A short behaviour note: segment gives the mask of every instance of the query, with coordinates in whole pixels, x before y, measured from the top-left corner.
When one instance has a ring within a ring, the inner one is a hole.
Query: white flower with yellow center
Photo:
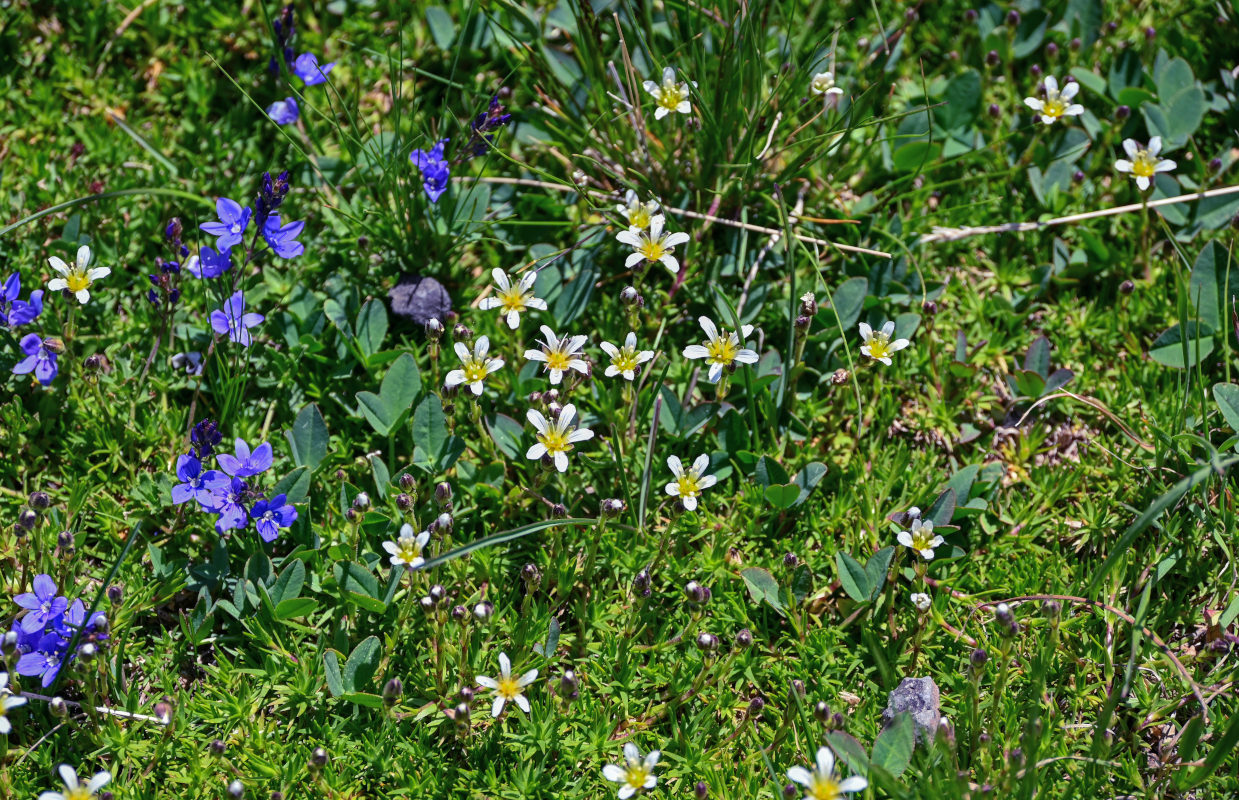
[[[507,273],[498,267],[491,271],[497,289],[496,294],[482,299],[478,307],[483,310],[500,309],[501,315],[505,318],[510,329],[514,330],[518,327],[521,313],[531,309],[544,311],[548,308],[545,301],[535,296],[533,287],[537,277],[537,272],[533,270],[527,271],[516,284],[512,283]]]
[[[1046,96],[1044,100],[1036,97],[1028,97],[1023,100],[1025,104],[1038,113],[1045,124],[1052,124],[1059,119],[1068,116],[1077,116],[1083,114],[1084,110],[1083,106],[1077,103],[1069,103],[1079,92],[1079,84],[1073,81],[1066,84],[1060,93],[1057,80],[1052,76],[1047,76],[1044,80]]]
[[[90,298],[89,289],[93,283],[109,275],[111,270],[106,267],[89,268],[92,253],[88,245],[82,245],[77,252],[75,264],[70,266],[57,256],[49,256],[48,263],[61,277],[51,279],[47,285],[49,290],[54,291],[68,290],[75,295],[80,304],[86,304]]]
[[[622,347],[618,347],[608,342],[600,342],[600,347],[613,362],[605,369],[605,376],[610,377],[621,374],[627,381],[633,381],[638,367],[642,364],[651,360],[654,356],[654,351],[638,351],[637,346],[637,340],[635,332],[629,332]]]
[[[691,105],[689,101],[689,83],[676,83],[674,68],[668,66],[663,71],[661,84],[650,80],[643,81],[643,87],[656,100],[657,106],[655,113],[655,119],[661,119],[671,113],[676,112],[687,114],[691,113]],[[698,84],[694,81],[690,84],[695,88]]]
[[[516,678],[511,676],[511,665],[506,653],[500,653],[499,660],[501,675],[498,679],[482,676],[476,678],[478,684],[495,692],[495,696],[492,706],[492,717],[497,717],[501,714],[506,703],[513,702],[523,711],[528,714],[531,707],[522,690],[537,679],[538,669],[533,669]]]
[[[626,220],[630,229],[641,230],[648,227],[659,209],[659,201],[652,199],[646,203],[641,202],[636,192],[628,189],[625,196],[625,202],[617,205],[616,209]]]
[[[603,775],[609,781],[620,784],[618,795],[619,800],[626,800],[638,792],[654,788],[657,784],[657,779],[653,772],[660,757],[660,751],[652,750],[643,757],[635,744],[630,742],[623,747],[625,762],[622,766],[610,764],[604,766]]]
[[[7,717],[7,712],[15,708],[25,705],[28,701],[25,697],[13,695],[7,688],[9,676],[7,672],[0,672],[0,735],[6,735],[12,730],[12,726]]]
[[[411,571],[426,562],[422,554],[431,534],[427,530],[414,535],[412,526],[406,523],[401,527],[399,535],[395,541],[384,541],[383,546],[385,551],[391,556],[390,561],[391,565],[396,567],[403,566]]]
[[[927,593],[913,593],[910,597],[911,602],[918,612],[923,614],[929,611],[932,604],[932,599]]]
[[[835,77],[833,73],[829,71],[824,71],[815,74],[810,84],[813,94],[818,95],[825,95],[827,100],[837,97],[842,94],[842,89],[835,85]]]
[[[668,495],[679,498],[687,510],[695,510],[698,504],[697,499],[704,490],[714,485],[718,481],[715,476],[703,474],[710,464],[709,455],[703,454],[697,457],[689,469],[685,470],[679,458],[675,456],[669,456],[666,463],[676,479],[665,485],[665,490]]]
[[[572,423],[577,411],[574,404],[566,404],[560,411],[558,415],[553,421],[548,421],[538,410],[530,409],[527,413],[527,419],[536,430],[535,436],[536,442],[527,452],[527,459],[540,460],[547,455],[551,456],[558,471],[565,472],[568,465],[567,453],[574,449],[575,444],[592,439],[594,435],[591,429],[582,427],[573,429]]]
[[[40,794],[38,800],[89,800],[97,795],[98,791],[111,780],[111,775],[106,771],[101,771],[97,773],[84,785],[80,783],[75,770],[67,764],[61,764],[58,770],[65,787],[64,792],[54,791],[47,791]]]
[[[834,755],[828,747],[820,747],[816,755],[816,770],[812,772],[800,766],[790,768],[787,772],[787,777],[792,781],[804,787],[804,800],[837,800],[845,794],[863,791],[868,785],[867,780],[859,776],[852,776],[840,781],[834,771]]]
[[[560,383],[566,370],[572,369],[586,375],[589,368],[587,362],[580,357],[583,353],[583,346],[587,338],[585,335],[557,337],[553,330],[544,324],[540,329],[544,337],[541,341],[541,349],[530,349],[525,351],[524,357],[528,360],[544,362],[551,384],[556,385]]]
[[[703,345],[691,345],[684,348],[683,356],[689,359],[705,359],[709,366],[708,379],[713,382],[717,382],[723,370],[733,364],[754,364],[760,359],[755,351],[742,347],[742,342],[735,332],[719,331],[709,318],[702,316],[698,321],[708,337]],[[742,325],[741,333],[746,340],[753,330],[753,325]]]
[[[892,365],[890,355],[909,346],[909,340],[904,338],[892,340],[896,324],[892,321],[887,321],[879,332],[874,332],[869,324],[862,322],[858,325],[863,342],[859,352],[888,366]]]
[[[1142,148],[1135,139],[1126,139],[1122,144],[1129,159],[1118,159],[1115,163],[1115,167],[1118,171],[1132,174],[1139,188],[1143,191],[1149,188],[1156,173],[1172,171],[1178,165],[1173,160],[1157,158],[1163,144],[1160,136],[1154,136],[1149,141],[1147,148]]]
[[[917,517],[912,521],[909,530],[899,532],[897,539],[900,544],[915,551],[926,560],[934,559],[934,550],[944,542],[943,537],[933,533],[934,524],[932,520]]]
[[[630,268],[643,261],[662,263],[672,275],[677,275],[680,269],[678,261],[673,255],[674,247],[690,240],[689,234],[682,232],[664,233],[665,217],[660,214],[652,217],[648,229],[640,230],[635,227],[617,234],[616,240],[633,248],[634,252],[626,258],[625,267]]]
[[[450,388],[467,383],[475,396],[480,396],[483,389],[483,382],[487,376],[503,367],[504,363],[502,359],[487,357],[489,345],[488,337],[480,336],[475,342],[472,354],[466,345],[459,341],[454,344],[455,351],[462,363],[462,368],[448,372],[445,378],[445,386]]]

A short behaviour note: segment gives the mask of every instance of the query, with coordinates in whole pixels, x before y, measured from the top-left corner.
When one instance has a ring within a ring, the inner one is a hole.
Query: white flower
[[[1114,165],[1118,171],[1132,174],[1138,186],[1142,191],[1148,189],[1155,173],[1172,171],[1177,166],[1174,160],[1156,158],[1162,147],[1161,137],[1155,136],[1149,140],[1148,148],[1141,148],[1137,141],[1129,138],[1123,141],[1123,147],[1130,160],[1126,159],[1118,159]]]
[[[600,347],[613,362],[605,370],[606,377],[612,377],[618,374],[623,376],[628,382],[634,380],[636,369],[642,364],[651,360],[654,356],[654,351],[637,351],[636,332],[629,332],[622,347],[618,347],[608,342],[601,342]]]
[[[942,536],[933,534],[933,520],[918,518],[913,519],[909,530],[899,532],[897,539],[900,544],[912,549],[927,560],[934,559],[934,549],[941,545],[944,541]]]
[[[546,311],[547,303],[534,295],[533,285],[537,277],[537,271],[528,270],[514,286],[507,273],[498,267],[491,271],[497,290],[496,296],[483,298],[478,307],[483,310],[499,308],[510,329],[517,329],[521,313],[532,309]]]
[[[523,712],[530,713],[530,706],[522,691],[525,687],[529,685],[537,678],[538,670],[533,669],[516,678],[511,677],[511,665],[509,659],[505,653],[500,653],[499,658],[501,674],[498,679],[480,676],[476,679],[479,685],[494,690],[496,695],[492,705],[492,716],[497,717],[501,714],[506,703],[510,701],[515,703]]]
[[[735,332],[719,331],[711,320],[702,315],[698,321],[708,337],[703,345],[691,345],[684,348],[683,357],[690,359],[704,359],[710,365],[708,379],[713,382],[717,381],[725,368],[735,363],[742,364],[756,363],[760,358],[755,351],[741,348],[741,341]],[[752,333],[753,325],[742,325],[741,334],[745,339]]]
[[[910,598],[912,603],[919,613],[925,614],[930,609],[932,602],[931,597],[925,593],[913,593]]]
[[[111,270],[106,267],[88,268],[91,258],[91,250],[86,244],[78,248],[75,265],[70,266],[57,256],[49,256],[48,263],[61,277],[51,279],[47,285],[49,290],[54,291],[68,290],[75,295],[80,304],[86,304],[90,297],[89,289],[93,283],[109,275]]]
[[[680,269],[678,260],[672,255],[675,246],[688,242],[691,237],[686,232],[664,233],[665,217],[660,214],[652,217],[648,229],[642,230],[634,228],[617,233],[616,240],[633,248],[634,252],[626,258],[625,267],[630,268],[643,261],[652,263],[661,262],[672,275],[677,275]]]
[[[583,346],[587,338],[585,335],[557,337],[553,330],[545,325],[539,327],[545,338],[541,340],[542,348],[538,350],[530,349],[525,351],[524,357],[529,360],[545,362],[545,368],[549,373],[550,384],[556,385],[561,382],[564,372],[572,368],[582,374],[588,374],[588,363],[580,357],[583,353]]]
[[[449,388],[467,383],[475,396],[480,396],[483,389],[483,382],[488,375],[502,368],[504,360],[496,358],[487,358],[489,343],[488,337],[480,336],[475,342],[472,354],[464,343],[457,341],[453,346],[462,363],[462,369],[449,371],[445,378],[445,386]]]
[[[6,735],[12,730],[12,726],[7,717],[7,711],[24,705],[28,702],[26,697],[13,695],[7,688],[9,676],[7,672],[0,672],[0,735]]]
[[[835,78],[833,73],[829,71],[826,71],[815,74],[810,84],[812,92],[816,95],[826,95],[827,100],[842,94],[842,89],[835,85]]]
[[[1050,125],[1064,116],[1077,116],[1083,114],[1084,110],[1083,106],[1077,103],[1069,103],[1079,91],[1079,83],[1069,81],[1060,93],[1057,80],[1052,76],[1046,76],[1044,83],[1046,94],[1045,101],[1035,97],[1028,97],[1023,100],[1026,105],[1039,113],[1043,122]]]
[[[85,785],[80,784],[76,771],[70,766],[66,764],[61,764],[58,769],[61,778],[65,785],[65,792],[47,791],[40,794],[38,800],[87,800],[96,796],[97,792],[111,780],[111,775],[106,771],[97,772]]]
[[[680,498],[685,508],[689,510],[696,510],[697,500],[703,490],[715,485],[717,478],[711,475],[702,475],[711,462],[707,454],[700,454],[689,469],[685,470],[679,458],[675,456],[668,457],[667,464],[676,479],[665,486],[665,490],[668,495]]]
[[[648,80],[643,82],[644,89],[655,98],[658,107],[655,112],[655,119],[661,119],[671,113],[676,112],[686,114],[691,113],[691,105],[688,99],[689,95],[689,83],[677,83],[675,79],[675,69],[669,66],[664,69],[661,84]],[[695,88],[698,84],[694,81],[690,84]]]
[[[868,787],[867,779],[859,776],[852,776],[841,781],[837,779],[834,770],[834,755],[828,747],[819,747],[816,756],[816,770],[812,772],[800,766],[790,768],[787,772],[787,778],[804,787],[805,800],[837,800],[844,793],[853,793],[862,791]]]
[[[385,541],[382,546],[391,557],[390,562],[392,566],[403,566],[411,570],[423,564],[425,560],[422,553],[430,537],[429,530],[420,532],[415,536],[411,525],[406,523],[401,527],[399,535],[395,541]]]
[[[625,202],[617,205],[616,210],[624,216],[631,229],[640,230],[648,227],[659,208],[659,203],[653,199],[645,203],[641,203],[636,192],[628,189],[625,196]]]
[[[576,412],[574,404],[566,404],[555,419],[550,422],[537,410],[531,408],[527,413],[527,419],[536,429],[535,437],[537,441],[527,452],[527,458],[533,460],[541,460],[544,455],[550,454],[558,471],[565,472],[568,464],[567,453],[573,449],[575,444],[592,439],[594,435],[590,429],[584,427],[573,429],[571,424]]]
[[[892,364],[890,354],[908,347],[910,343],[908,339],[902,338],[892,341],[891,338],[894,333],[895,325],[894,321],[887,321],[879,332],[875,333],[867,323],[861,322],[859,328],[863,343],[860,349],[861,353],[888,366]]]
[[[635,743],[629,742],[623,747],[625,762],[623,766],[609,764],[603,767],[603,775],[609,781],[621,784],[618,793],[619,800],[625,800],[642,790],[655,788],[658,779],[652,774],[660,756],[660,751],[652,750],[643,759]]]

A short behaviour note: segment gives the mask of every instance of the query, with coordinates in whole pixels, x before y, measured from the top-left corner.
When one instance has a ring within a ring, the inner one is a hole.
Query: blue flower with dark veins
[[[192,498],[197,500],[200,506],[206,511],[215,511],[213,489],[231,480],[218,470],[202,470],[200,460],[190,454],[178,456],[176,470],[177,478],[183,482],[173,487],[171,491],[171,497],[174,504],[181,504]]]
[[[200,229],[210,235],[217,237],[216,246],[221,249],[226,249],[242,243],[244,233],[249,223],[252,211],[248,206],[243,207],[231,199],[224,197],[219,197],[216,204],[219,222],[209,222],[200,224]]]
[[[234,443],[235,455],[221,453],[217,455],[217,461],[220,467],[227,475],[235,477],[248,477],[260,474],[272,466],[273,460],[273,448],[267,441],[261,444],[251,452],[250,448],[244,440],[237,438]]]
[[[193,256],[186,262],[185,269],[197,278],[215,278],[230,270],[231,266],[230,252],[229,248],[214,249],[208,246],[203,246],[197,256]]]
[[[260,536],[266,542],[274,541],[278,536],[281,528],[288,528],[297,518],[297,511],[293,505],[286,503],[286,494],[280,494],[268,500],[261,499],[254,503],[250,513]]]
[[[22,618],[22,628],[27,633],[32,633],[43,629],[51,621],[63,613],[69,605],[67,599],[57,594],[57,585],[48,574],[38,574],[32,582],[32,592],[23,593],[14,597],[14,603],[29,612]]]
[[[11,373],[21,375],[33,372],[41,384],[45,386],[50,385],[58,373],[57,353],[47,346],[48,341],[36,334],[29,334],[22,338],[19,345],[26,357],[13,366]]]
[[[264,239],[276,254],[282,258],[289,259],[299,256],[304,252],[304,246],[295,240],[301,233],[305,225],[304,221],[291,222],[281,227],[281,220],[279,214],[271,214],[264,225],[263,232]]]

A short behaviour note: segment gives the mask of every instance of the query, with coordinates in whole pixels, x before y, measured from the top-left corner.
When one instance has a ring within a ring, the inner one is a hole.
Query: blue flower
[[[33,371],[42,385],[47,386],[54,380],[58,372],[57,354],[47,347],[47,341],[36,334],[28,334],[20,340],[20,347],[27,357],[12,367],[12,374],[27,374]]]
[[[31,293],[29,302],[17,299],[21,291],[20,274],[14,273],[7,278],[0,290],[0,326],[17,327],[31,322],[41,314],[43,309],[42,299],[44,291],[38,290]]]
[[[419,149],[410,154],[410,159],[419,170],[423,179],[423,188],[432,203],[436,203],[442,194],[446,191],[450,176],[450,169],[444,155],[444,146],[450,139],[445,138],[439,141],[430,151]]]
[[[244,496],[248,491],[247,484],[239,478],[234,477],[230,480],[215,485],[212,490],[214,510],[220,515],[215,524],[216,531],[221,534],[233,529],[244,528],[247,523],[247,513],[242,504]]]
[[[265,317],[257,312],[245,313],[245,307],[243,293],[239,291],[231,296],[225,303],[222,309],[212,311],[210,317],[212,329],[221,336],[227,335],[231,341],[235,342],[247,347],[251,344],[252,338],[249,329],[263,322]]]
[[[294,506],[286,503],[286,494],[280,494],[268,500],[264,499],[255,502],[250,512],[250,516],[254,521],[259,534],[265,542],[274,541],[279,535],[279,529],[289,527],[297,518],[297,512]]]
[[[286,99],[272,103],[267,109],[268,116],[278,125],[286,125],[294,123],[299,119],[299,107],[294,97],[288,97]]]
[[[217,238],[216,246],[221,249],[230,248],[242,242],[244,233],[248,226],[252,211],[248,206],[244,208],[234,201],[225,197],[219,197],[216,204],[219,222],[207,222],[200,225],[201,230]]]
[[[197,278],[216,278],[231,269],[230,249],[225,247],[218,250],[205,246],[200,249],[199,256],[189,258],[184,268]]]
[[[222,441],[223,435],[219,430],[217,424],[212,420],[208,418],[200,421],[192,428],[190,436],[191,443],[194,447],[196,456],[200,459],[205,458],[214,453],[214,448]]]
[[[16,667],[18,674],[29,677],[40,677],[42,686],[46,688],[54,681],[63,663],[63,652],[69,642],[57,633],[48,633],[41,638],[33,651],[22,656],[18,661]]]
[[[70,639],[78,629],[82,630],[82,637],[79,637],[79,645],[84,638],[93,641],[101,641],[107,639],[106,635],[97,632],[98,627],[107,616],[102,612],[95,612],[89,615],[88,621],[84,603],[80,599],[75,599],[63,616],[54,621],[54,626],[61,635]]]
[[[277,255],[286,259],[290,259],[300,255],[304,252],[304,246],[294,239],[301,234],[305,225],[304,221],[292,222],[281,227],[281,221],[278,214],[273,214],[268,217],[263,229],[263,235],[266,241]]]
[[[68,605],[67,598],[57,595],[57,585],[48,574],[40,574],[33,579],[32,591],[14,596],[14,601],[19,607],[29,610],[22,620],[22,628],[28,634],[44,629],[49,622],[63,613]]]
[[[216,470],[202,471],[199,459],[190,454],[178,456],[176,474],[182,483],[173,487],[171,491],[171,497],[174,504],[181,504],[192,498],[197,500],[201,507],[209,511],[215,511],[212,489],[222,482],[228,482],[229,478]]]
[[[220,467],[227,475],[235,477],[248,477],[260,474],[272,466],[273,460],[273,451],[270,443],[264,442],[252,451],[244,440],[237,438],[234,443],[236,456],[225,453],[217,454],[217,460]]]
[[[331,62],[320,66],[316,56],[311,53],[303,53],[296,58],[291,67],[294,74],[303,81],[306,86],[313,86],[326,82],[326,75],[333,69],[337,62]]]

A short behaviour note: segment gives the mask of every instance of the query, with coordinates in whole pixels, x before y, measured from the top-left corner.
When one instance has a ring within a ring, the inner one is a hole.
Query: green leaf
[[[369,300],[361,309],[358,315],[356,329],[356,337],[358,345],[364,355],[368,358],[380,350],[388,328],[388,321],[387,314],[384,304],[378,300]]]
[[[341,700],[372,708],[379,708],[383,706],[383,698],[378,694],[363,692],[347,692],[339,696]]]
[[[340,672],[338,654],[333,650],[329,650],[324,653],[324,670],[329,691],[333,697],[340,697],[345,691]]]
[[[974,69],[967,69],[952,79],[947,86],[945,93],[945,106],[933,112],[938,123],[945,131],[952,131],[969,128],[981,113],[982,83],[980,73]]]
[[[594,525],[598,521],[589,517],[546,520],[523,526],[486,537],[427,560],[418,570],[428,570],[481,549],[509,542],[552,527],[568,527]]]
[[[850,598],[857,602],[867,602],[872,594],[872,588],[865,567],[850,555],[839,550],[836,554],[836,559],[841,585]]]
[[[1043,394],[1046,384],[1045,379],[1037,372],[1026,370],[1014,370],[1011,377],[1016,391],[1020,396],[1028,398],[1038,398]]]
[[[1051,344],[1047,337],[1043,335],[1034,340],[1025,357],[1023,369],[1034,372],[1042,378],[1046,378],[1049,374]]]
[[[413,356],[408,353],[403,353],[394,361],[383,379],[379,393],[389,408],[402,413],[410,409],[423,387],[419,369]]]
[[[381,654],[381,644],[377,636],[369,636],[355,647],[344,666],[342,674],[343,684],[346,690],[350,692],[358,691],[368,686],[379,665]]]
[[[356,594],[360,594],[373,598],[380,598],[377,578],[364,566],[355,562],[342,562],[336,562],[333,568],[334,576],[341,589]]]
[[[306,500],[310,484],[310,470],[303,466],[295,469],[276,484],[268,494],[272,497],[279,494],[285,494],[287,504],[298,505]]]
[[[442,7],[437,5],[426,8],[426,19],[436,46],[441,50],[447,51],[455,40],[456,32],[454,23],[450,14]]]
[[[895,715],[891,723],[877,738],[874,744],[871,761],[873,765],[878,766],[898,777],[907,769],[910,763],[915,742],[915,724],[911,715],[905,712]]]
[[[791,591],[796,604],[799,605],[810,592],[812,587],[813,577],[812,572],[806,564],[800,564],[796,569],[793,575]]]
[[[785,616],[784,609],[777,582],[768,570],[758,567],[749,567],[742,570],[740,574],[745,583],[751,597],[758,604],[766,602],[781,616]]]
[[[846,281],[837,288],[832,298],[832,305],[838,317],[838,322],[842,330],[842,335],[846,336],[856,325],[863,309],[864,301],[868,293],[868,280],[863,277],[855,277]]]
[[[370,392],[364,391],[356,394],[362,413],[375,431],[382,436],[389,436],[398,424],[403,412],[401,408],[392,406],[380,396]]]
[[[292,458],[296,465],[307,467],[312,473],[327,455],[329,434],[321,413],[316,404],[311,403],[304,406],[297,415],[291,430],[285,432],[285,436],[289,443]]]
[[[292,597],[276,604],[275,615],[277,619],[284,620],[311,615],[317,607],[317,601],[311,598]]]
[[[1218,383],[1213,386],[1213,395],[1222,415],[1233,431],[1239,434],[1239,385],[1231,383]]]
[[[914,172],[931,166],[937,161],[941,151],[941,145],[936,142],[922,141],[914,141],[905,144],[896,149],[892,156],[894,168],[901,172]]]
[[[1091,71],[1083,67],[1075,67],[1070,70],[1070,75],[1076,78],[1079,83],[1091,92],[1100,95],[1104,94],[1106,89],[1106,83],[1104,79]]]
[[[486,418],[487,429],[496,446],[503,454],[512,459],[519,459],[523,454],[521,443],[524,431],[523,426],[514,419],[502,414],[494,414]]]
[[[831,748],[839,759],[845,763],[853,772],[861,776],[867,776],[871,764],[869,758],[860,742],[850,735],[842,731],[832,731],[827,734],[827,740]]]
[[[437,465],[442,454],[448,435],[446,420],[440,398],[434,394],[430,394],[417,406],[413,419],[413,439],[415,446],[421,449],[432,465]]]
[[[788,483],[789,478],[784,468],[776,461],[768,456],[763,456],[758,460],[755,470],[755,476],[759,484],[763,487],[769,487],[773,485],[780,485]]]
[[[869,558],[864,568],[865,574],[870,587],[870,591],[867,599],[872,602],[877,600],[885,586],[890,565],[896,549],[894,546],[889,546],[879,551]]]
[[[1047,13],[1039,9],[1033,9],[1025,12],[1016,29],[1012,52],[1015,58],[1022,59],[1034,53],[1042,44],[1049,21]]]
[[[1239,293],[1239,286],[1226,285],[1230,280],[1226,253],[1212,240],[1202,248],[1193,265],[1189,281],[1188,305],[1193,314],[1197,314],[1200,321],[1214,331],[1221,330],[1226,308],[1230,306],[1229,299]]]
[[[555,654],[557,649],[560,636],[560,624],[557,617],[552,616],[549,622],[547,636],[545,644],[539,643],[535,643],[533,646],[534,651],[548,659],[552,658]]]
[[[793,478],[793,482],[801,489],[795,505],[803,504],[813,490],[820,482],[827,472],[826,465],[820,462],[811,462],[803,467]]]
[[[1203,326],[1194,321],[1189,321],[1183,325],[1176,324],[1162,333],[1153,344],[1149,352],[1150,358],[1165,366],[1180,369],[1197,365],[1213,351],[1215,345],[1212,329]],[[1186,338],[1186,348],[1183,343]],[[1186,362],[1184,358],[1186,350]]]
[[[948,487],[938,497],[925,516],[926,519],[932,520],[935,526],[943,526],[951,523],[957,503],[957,498],[954,489]]]
[[[777,509],[788,509],[798,502],[801,491],[796,484],[773,484],[765,488],[765,498]]]
[[[287,565],[270,591],[272,601],[278,605],[283,601],[298,597],[303,587],[306,574],[305,564],[300,559],[294,558]]]

